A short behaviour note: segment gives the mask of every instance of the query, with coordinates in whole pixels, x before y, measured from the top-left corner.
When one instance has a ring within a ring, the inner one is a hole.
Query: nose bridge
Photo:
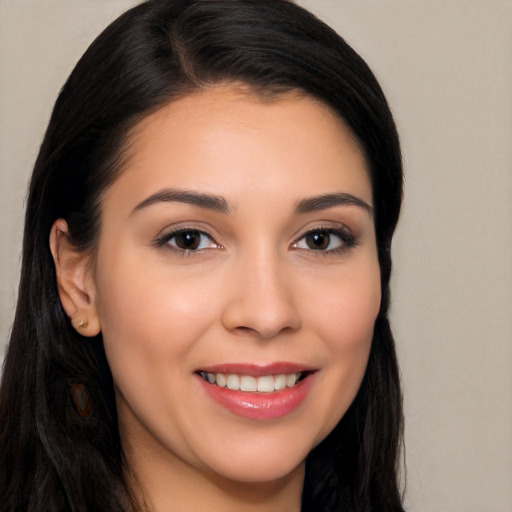
[[[232,282],[230,297],[224,313],[224,324],[229,329],[247,330],[257,333],[259,337],[266,339],[271,338],[284,330],[294,330],[300,328],[300,316],[296,304],[291,276],[285,258],[281,257],[277,249],[268,245],[259,244],[252,250],[239,256]]]

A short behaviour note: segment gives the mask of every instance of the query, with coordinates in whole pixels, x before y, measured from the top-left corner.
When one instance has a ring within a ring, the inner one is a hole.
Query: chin
[[[298,453],[297,446],[292,447],[294,452],[286,450],[278,450],[264,446],[256,453],[225,452],[230,453],[230,457],[224,457],[211,464],[210,469],[219,475],[229,480],[250,484],[267,483],[284,479],[288,476],[302,470],[304,465],[305,460],[310,450],[304,450]],[[292,442],[289,444],[296,444]]]

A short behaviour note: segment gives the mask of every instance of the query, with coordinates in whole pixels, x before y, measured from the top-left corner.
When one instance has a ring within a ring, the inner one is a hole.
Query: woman
[[[388,321],[391,238],[398,218],[402,192],[402,175],[398,136],[386,101],[369,68],[339,36],[304,10],[285,0],[152,0],[126,12],[99,36],[77,65],[58,98],[33,173],[28,200],[19,299],[3,374],[0,398],[0,500],[2,511],[171,510],[401,511],[397,467],[402,424],[400,384],[393,340]]]

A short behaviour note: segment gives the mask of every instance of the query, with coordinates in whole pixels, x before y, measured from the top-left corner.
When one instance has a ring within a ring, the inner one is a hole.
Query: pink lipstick
[[[251,419],[264,420],[279,418],[289,414],[299,407],[306,397],[313,383],[315,370],[311,368],[291,363],[275,363],[262,365],[246,364],[230,364],[218,365],[202,368],[196,372],[199,383],[204,391],[216,402],[237,415]]]

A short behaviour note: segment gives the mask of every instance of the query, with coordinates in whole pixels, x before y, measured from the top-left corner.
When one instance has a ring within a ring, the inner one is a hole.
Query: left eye
[[[195,251],[205,249],[219,247],[214,241],[211,236],[204,232],[197,230],[186,229],[178,231],[165,236],[164,243],[172,248],[184,251]]]
[[[306,233],[303,237],[293,244],[293,248],[306,249],[318,251],[333,251],[347,247],[352,247],[354,244],[354,240],[352,236],[342,230],[328,229],[319,229]]]

